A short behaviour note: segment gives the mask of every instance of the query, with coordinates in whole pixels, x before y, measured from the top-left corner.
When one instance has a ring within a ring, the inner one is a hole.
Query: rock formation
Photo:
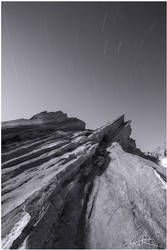
[[[2,248],[26,249],[33,249],[92,248],[96,249],[107,248],[157,248],[166,248],[166,242],[166,198],[165,194],[166,182],[166,174],[164,169],[149,159],[137,148],[134,140],[130,138],[131,132],[130,122],[124,122],[124,115],[112,122],[95,130],[85,129],[85,123],[75,118],[68,118],[66,114],[60,111],[48,113],[43,112],[34,116],[30,119],[22,119],[2,123]]]

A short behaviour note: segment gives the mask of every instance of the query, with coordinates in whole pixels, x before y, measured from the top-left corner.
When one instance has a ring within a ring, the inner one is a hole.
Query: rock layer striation
[[[134,140],[130,137],[131,133],[130,122],[124,122],[124,116],[95,130],[85,129],[85,123],[75,118],[68,118],[66,114],[59,112],[43,112],[34,116],[30,119],[5,122],[2,127],[2,248],[26,249],[37,249],[94,248],[98,249],[105,248],[166,248],[166,223],[165,225],[166,211],[165,204],[166,174],[164,169],[149,159],[137,148]]]

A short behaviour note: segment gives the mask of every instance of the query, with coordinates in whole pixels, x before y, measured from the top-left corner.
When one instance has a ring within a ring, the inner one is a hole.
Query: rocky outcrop
[[[56,120],[56,122],[62,122],[68,119],[67,114],[66,114],[61,111],[53,112],[49,112],[45,111],[40,113],[39,113],[35,115],[30,119],[33,120],[42,120],[44,123],[44,121],[47,122],[51,121]]]
[[[85,122],[82,121],[76,118],[68,118],[67,115],[60,111],[54,112],[47,112],[45,111],[35,115],[30,119],[21,119],[2,122],[2,142],[3,146],[13,142],[17,142],[25,140],[34,139],[38,137],[43,136],[50,134],[56,130],[59,131],[81,131],[85,129]]]
[[[107,169],[102,175],[97,177],[94,183],[87,207],[87,213],[85,231],[85,244],[86,248],[102,249],[109,248],[113,249],[114,248],[122,249],[126,248],[130,249],[139,248],[164,248],[166,235],[164,220],[165,221],[166,216],[165,209],[165,195],[163,183],[160,182],[156,177],[156,173],[152,167],[152,163],[141,158],[124,152],[118,143],[114,143],[108,149],[111,160]]]
[[[124,122],[124,116],[94,131],[85,129],[85,123],[75,118],[67,118],[66,114],[60,112],[43,112],[32,117],[28,122],[32,121],[31,125],[16,123],[3,125],[2,170],[2,248],[9,248],[47,249],[78,248],[165,248],[165,214],[165,190],[166,186],[165,179],[165,171],[155,163],[140,156],[134,140],[130,138],[131,131],[130,122]]]

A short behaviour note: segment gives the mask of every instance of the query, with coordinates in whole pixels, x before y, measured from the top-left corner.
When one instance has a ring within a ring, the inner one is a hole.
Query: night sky
[[[20,118],[29,118],[36,113],[46,110],[51,111],[61,110],[71,116],[78,117],[86,122],[88,128],[97,128],[125,113],[127,119],[132,120],[133,136],[136,140],[139,147],[146,151],[151,150],[165,143],[165,96],[166,92],[165,81],[165,43],[165,2],[131,2],[127,3],[115,2],[43,2],[2,2],[2,120],[8,120]]]

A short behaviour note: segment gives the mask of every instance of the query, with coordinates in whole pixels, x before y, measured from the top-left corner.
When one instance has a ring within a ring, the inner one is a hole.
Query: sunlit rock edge
[[[56,112],[43,112],[34,116],[30,119],[24,119],[6,122],[2,123],[2,248],[42,249],[83,248],[93,249],[112,248],[131,248],[154,249],[166,247],[166,170],[156,163],[156,159],[146,155],[137,148],[135,142],[131,137],[130,121],[124,122],[124,115],[96,130],[85,129],[85,123],[77,118],[69,118],[62,111]]]

